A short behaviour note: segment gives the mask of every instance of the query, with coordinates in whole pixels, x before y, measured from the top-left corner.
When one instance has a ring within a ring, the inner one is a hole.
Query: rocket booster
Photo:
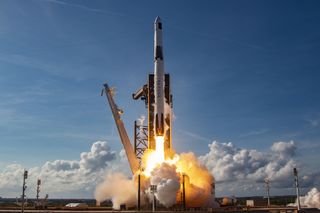
[[[155,130],[155,136],[164,136],[164,114],[165,116],[164,107],[165,102],[164,89],[164,80],[165,82],[164,73],[164,62],[163,55],[162,32],[162,24],[160,18],[161,17],[157,17],[154,24],[154,86],[155,106],[154,110],[155,120],[155,126],[154,124]]]
[[[172,96],[170,86],[170,77],[169,73],[165,73],[164,67],[163,46],[163,39],[162,35],[163,27],[160,17],[157,17],[154,22],[154,72],[148,76],[147,84],[144,85],[133,94],[132,95],[133,99],[136,100],[140,99],[144,101],[146,106],[148,109],[148,148],[153,150],[157,149],[157,143],[164,146],[166,157],[171,153],[174,153],[170,151],[172,147],[171,141],[172,129],[171,121],[172,121],[171,113],[172,107]]]

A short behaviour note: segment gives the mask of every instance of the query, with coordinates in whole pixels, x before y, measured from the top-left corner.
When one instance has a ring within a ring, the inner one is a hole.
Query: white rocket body
[[[164,64],[163,55],[162,32],[162,25],[161,21],[159,17],[157,17],[154,24],[154,86],[155,106],[154,110],[155,120],[155,136],[164,136],[164,122],[165,110],[164,108],[165,100],[164,83],[165,85]]]

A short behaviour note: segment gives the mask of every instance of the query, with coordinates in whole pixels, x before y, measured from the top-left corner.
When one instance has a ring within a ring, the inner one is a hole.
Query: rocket
[[[159,150],[163,152],[164,158],[168,157],[172,158],[174,154],[171,141],[172,141],[172,118],[171,114],[173,106],[172,104],[173,98],[170,87],[170,74],[164,72],[164,66],[162,32],[162,23],[159,16],[154,21],[154,72],[148,74],[147,84],[145,84],[134,93],[132,94],[132,98],[136,100],[140,99],[144,101],[145,105],[148,110],[148,124],[147,128],[142,124],[137,125],[137,121],[135,124],[134,147],[131,146],[130,140],[124,126],[124,124],[121,118],[123,111],[118,108],[113,98],[114,94],[114,90],[105,83],[101,95],[105,93],[111,109],[120,137],[128,158],[133,175],[140,167],[143,154],[145,149],[154,150]],[[139,128],[141,131],[135,131]]]
[[[155,129],[155,136],[164,136],[164,117],[165,111],[164,113],[165,95],[164,86],[165,82],[164,65],[163,51],[162,36],[162,24],[159,16],[155,19],[154,28],[154,92],[155,100],[154,115],[155,121],[154,125]]]
[[[144,85],[134,93],[132,95],[133,99],[136,100],[140,99],[144,101],[145,105],[148,110],[148,131],[147,135],[148,139],[148,149],[156,149],[156,141],[158,137],[163,137],[164,141],[164,150],[171,150],[172,145],[171,142],[171,136],[172,130],[171,126],[172,117],[171,119],[172,100],[173,100],[170,87],[170,74],[164,71],[163,43],[163,38],[162,36],[163,26],[159,16],[154,20],[154,56],[153,60],[154,64],[154,68],[153,73],[148,74],[148,79],[146,84]],[[168,153],[171,151],[167,151],[164,153]]]

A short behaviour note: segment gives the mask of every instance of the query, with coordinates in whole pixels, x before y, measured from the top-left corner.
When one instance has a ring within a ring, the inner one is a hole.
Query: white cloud
[[[42,193],[49,193],[50,197],[73,197],[76,195],[80,197],[93,197],[93,192],[97,183],[101,181],[104,178],[106,171],[129,171],[128,169],[127,162],[122,160],[122,158],[119,154],[111,150],[106,141],[97,141],[92,144],[90,151],[81,153],[79,160],[58,160],[46,162],[43,166],[30,168],[28,169],[29,175],[27,182],[27,196],[34,196],[36,187],[36,182],[37,178],[42,178]],[[2,194],[0,196],[11,197],[19,197],[21,193],[22,177],[24,169],[22,165],[16,164],[12,164],[6,166],[0,173],[0,190]]]
[[[80,167],[79,163],[80,162],[76,161],[60,160],[56,160],[52,162],[46,162],[44,166],[42,168],[47,171],[63,171],[79,169]]]
[[[275,143],[271,146],[271,150],[283,156],[281,157],[287,157],[294,156],[295,154],[296,148],[297,148],[294,142],[292,141],[288,142],[279,142]]]
[[[277,193],[291,193],[294,185],[292,171],[293,167],[297,167],[299,171],[300,186],[306,190],[311,187],[318,186],[320,182],[320,173],[306,173],[307,169],[304,165],[300,165],[295,159],[297,147],[293,141],[287,142],[279,142],[275,143],[271,146],[269,151],[260,151],[252,149],[248,149],[238,148],[231,143],[220,143],[215,141],[210,144],[208,153],[199,157],[201,163],[207,167],[210,172],[214,175],[216,182],[216,189],[218,194],[230,195],[239,192],[243,195],[248,194],[260,194],[264,193],[263,181],[267,177],[271,180],[271,192],[276,193],[275,189],[280,189]],[[29,177],[27,180],[27,196],[31,197],[35,196],[36,184],[37,178],[41,178],[43,183],[41,193],[45,194],[48,193],[50,197],[73,197],[76,195],[79,197],[92,197],[97,184],[102,182],[106,174],[121,172],[127,176],[131,175],[124,149],[117,153],[109,148],[107,141],[98,141],[93,143],[89,151],[81,153],[79,159],[73,160],[61,160],[49,161],[38,167],[29,168]],[[21,195],[21,190],[22,178],[24,167],[19,164],[12,164],[4,167],[0,172],[0,196],[5,197],[17,197]]]
[[[227,143],[219,143],[215,141],[209,145],[209,153],[199,157],[200,161],[209,169],[214,176],[217,183],[228,185],[233,182],[244,187],[249,189],[253,187],[256,187],[263,182],[265,178],[269,178],[273,187],[282,188],[289,188],[293,186],[293,168],[301,166],[296,162],[294,158],[297,147],[293,141],[287,142],[276,142],[271,147],[271,151],[265,152],[254,150],[236,148],[231,142]],[[303,187],[312,187],[318,180],[317,175],[311,174],[304,174],[302,172],[300,184]]]
[[[13,187],[19,182],[21,182],[20,178],[18,177],[22,176],[24,169],[21,165],[17,164],[10,164],[12,165],[7,165],[4,169],[0,174],[0,188],[8,188]]]
[[[81,153],[81,155],[80,166],[84,169],[86,169],[90,171],[95,171],[106,167],[110,161],[115,160],[116,156],[116,152],[115,151],[111,151],[106,142],[101,141],[97,141],[92,145],[91,150],[90,152],[85,152]]]

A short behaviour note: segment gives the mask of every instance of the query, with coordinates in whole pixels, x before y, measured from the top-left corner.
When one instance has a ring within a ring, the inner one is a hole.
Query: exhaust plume
[[[300,196],[300,200],[301,206],[311,208],[316,208],[320,209],[320,193],[318,189],[317,188],[313,188],[304,196]],[[297,206],[297,199],[295,203],[288,204],[288,206]]]
[[[98,185],[95,191],[95,196],[97,203],[100,203],[106,200],[111,199],[113,206],[114,209],[120,209],[120,204],[125,204],[128,206],[134,206],[136,202],[136,191],[135,187],[134,182],[132,179],[128,179],[124,174],[120,173],[116,173],[114,174],[109,174],[102,183]]]
[[[154,169],[151,173],[150,181],[151,185],[157,185],[157,188],[156,197],[160,203],[167,207],[169,207],[175,204],[176,202],[177,194],[180,188],[180,178],[178,174],[176,172],[176,166],[174,165],[170,165],[166,163],[162,163],[160,167]]]
[[[214,196],[211,192],[211,185],[215,179],[206,168],[207,167],[202,166],[195,155],[189,151],[189,153],[175,154],[174,157],[163,160],[163,158],[154,158],[156,150],[147,150],[143,159],[143,166],[149,169],[141,172],[141,200],[143,204],[146,201],[152,202],[152,195],[149,189],[150,185],[157,185],[157,191],[155,195],[158,201],[167,208],[182,202],[181,198],[182,188],[182,175],[185,175],[185,185],[186,203],[188,207],[194,207],[198,206],[207,207],[216,207],[217,205],[214,200]],[[119,173],[107,176],[104,182],[97,186],[95,194],[96,199],[99,203],[110,198],[113,203],[113,208],[119,209],[121,203],[126,203],[127,206],[134,206],[136,203],[136,185],[137,187],[136,179],[137,173],[132,179],[128,179],[122,174]],[[158,162],[154,159],[161,159]]]
[[[318,189],[316,188],[312,188],[307,194],[307,195],[301,197],[300,200],[303,206],[306,206],[312,208],[316,208],[320,209],[320,193]]]

